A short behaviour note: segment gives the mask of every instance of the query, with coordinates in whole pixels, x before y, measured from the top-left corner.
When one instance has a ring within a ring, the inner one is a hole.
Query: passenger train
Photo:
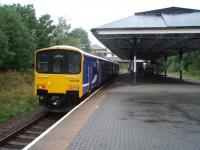
[[[35,89],[34,93],[39,96],[39,100],[40,104],[48,108],[52,111],[61,111],[65,110],[66,106],[78,99],[80,99],[88,93],[102,84],[112,77],[117,75],[119,71],[119,65],[116,63],[106,59],[87,53],[75,47],[64,45],[56,46],[40,49],[36,51],[35,58]]]

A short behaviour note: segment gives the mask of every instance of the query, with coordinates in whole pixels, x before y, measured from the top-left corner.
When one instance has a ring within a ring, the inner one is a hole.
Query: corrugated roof
[[[200,46],[200,10],[183,8],[175,7],[171,7],[167,8],[136,13],[134,15],[100,26],[91,30],[96,38],[100,40],[103,44],[115,54],[119,57],[123,59],[132,59],[135,49],[137,49],[137,54],[138,58],[145,59],[152,59],[157,58],[164,55],[169,56],[177,54],[181,48],[183,52],[190,52],[199,50]]]
[[[163,17],[157,16],[152,16],[154,15],[149,16],[145,15],[135,15],[122,19],[106,24],[98,27],[96,28],[105,28],[103,29],[108,28],[146,28],[151,27],[149,28],[160,27],[166,27],[166,26],[162,18]]]
[[[200,10],[194,9],[185,8],[177,7],[167,7],[169,8],[164,8],[160,9],[147,11],[135,13],[137,15],[143,15],[148,14],[148,15],[152,14],[156,15],[155,14],[165,13],[170,14],[176,14],[187,13],[200,12]]]
[[[161,9],[150,11],[135,13],[135,15],[130,16],[113,22],[105,24],[101,26],[97,27],[97,29],[101,29],[118,28],[158,28],[177,27],[185,27],[196,26],[200,26],[200,10],[190,9],[175,7],[171,7],[169,8]]]
[[[196,26],[200,26],[200,12],[197,13],[197,12],[193,13],[189,13],[175,14],[162,14],[162,16],[168,28],[169,27],[185,27]]]

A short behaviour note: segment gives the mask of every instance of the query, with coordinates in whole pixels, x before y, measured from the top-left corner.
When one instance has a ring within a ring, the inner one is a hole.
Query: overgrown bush
[[[200,53],[199,51],[195,51],[197,52],[185,53],[183,56],[183,61],[182,59],[183,67],[183,75],[184,75],[189,78],[200,79]],[[180,68],[180,63],[179,56],[171,56],[173,57],[169,57],[167,63],[167,70],[170,72],[178,72]]]
[[[33,74],[25,73],[21,73],[14,71],[7,71],[9,72],[0,73],[0,99],[0,122],[2,122],[11,117],[29,112],[33,110],[38,104],[38,98],[34,96],[33,91]]]

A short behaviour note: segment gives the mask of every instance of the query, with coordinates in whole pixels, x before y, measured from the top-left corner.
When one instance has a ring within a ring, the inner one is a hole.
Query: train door
[[[89,88],[91,91],[92,87],[92,74],[93,70],[92,67],[93,61],[91,57],[90,59],[89,63],[90,61],[88,69],[89,71]]]
[[[90,81],[90,61],[89,57],[84,56],[84,64],[83,69],[84,67],[83,72],[83,87],[82,85],[83,89],[83,95],[87,93],[88,92],[90,88],[89,89]]]
[[[97,59],[97,68],[98,82],[98,87],[101,83],[101,70],[100,61],[101,60]]]
[[[92,61],[92,77],[91,75],[92,79],[92,83],[91,81],[92,85],[92,88],[95,88],[98,84],[98,72],[97,68],[98,66],[98,62],[96,61],[99,61],[95,58],[93,58]]]

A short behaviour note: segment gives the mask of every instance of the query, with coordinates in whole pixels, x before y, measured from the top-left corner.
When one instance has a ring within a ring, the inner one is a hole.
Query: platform
[[[93,97],[81,106],[46,135],[39,141],[34,144],[30,149],[52,149],[89,150],[200,150],[200,85],[196,84],[192,84],[173,79],[165,78],[143,78],[139,80],[139,84],[136,86],[131,86],[131,75],[126,73],[121,75],[106,89]]]

